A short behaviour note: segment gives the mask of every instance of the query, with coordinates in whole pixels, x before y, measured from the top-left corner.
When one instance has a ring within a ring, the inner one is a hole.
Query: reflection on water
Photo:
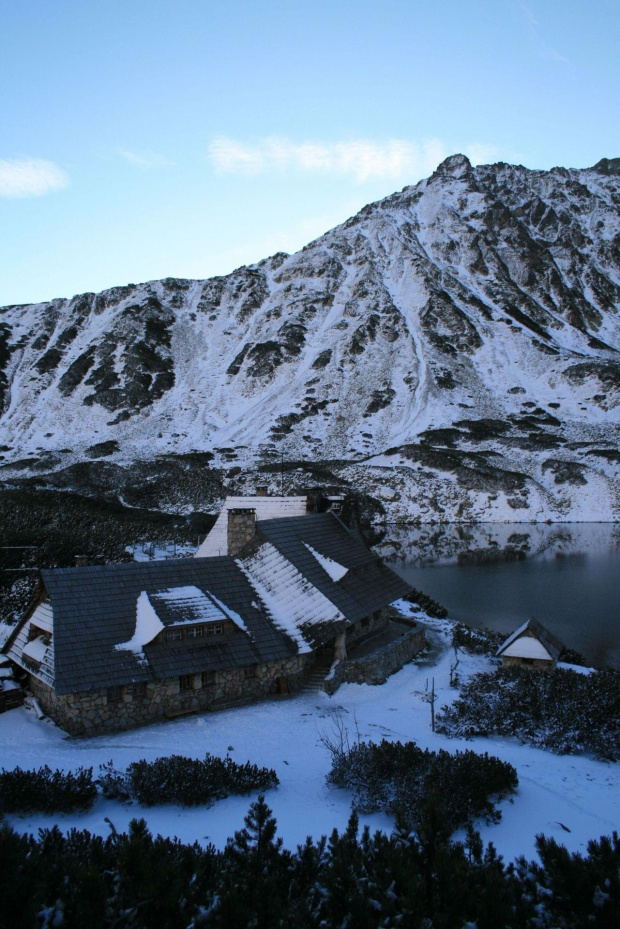
[[[381,549],[394,569],[411,583],[444,604],[452,617],[473,626],[485,626],[507,634],[533,614],[567,646],[576,649],[597,666],[608,664],[620,669],[620,524],[485,524],[470,527],[458,526],[391,527]]]

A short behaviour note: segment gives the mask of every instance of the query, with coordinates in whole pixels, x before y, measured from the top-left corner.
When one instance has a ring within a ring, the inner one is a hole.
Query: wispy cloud
[[[0,197],[7,198],[20,198],[41,196],[51,191],[65,188],[69,182],[68,174],[59,167],[50,161],[38,159],[10,159],[0,161]]]
[[[118,152],[127,162],[136,167],[145,170],[173,166],[174,162],[159,154],[151,152],[142,152],[140,153],[124,149],[119,149]]]
[[[539,22],[530,8],[525,3],[518,1],[516,5],[521,12],[526,22],[528,29],[541,57],[550,60],[559,62],[565,64],[571,64],[570,60],[560,53],[542,34]]]
[[[448,154],[456,150],[437,138],[414,140],[393,139],[385,141],[359,140],[330,142],[308,141],[298,143],[286,138],[274,136],[248,143],[223,136],[214,139],[209,146],[209,157],[218,172],[251,176],[272,172],[300,171],[308,173],[348,176],[359,183],[373,179],[405,177],[412,181],[431,173]],[[476,144],[459,148],[478,163],[481,155],[487,157],[496,151],[495,147]]]

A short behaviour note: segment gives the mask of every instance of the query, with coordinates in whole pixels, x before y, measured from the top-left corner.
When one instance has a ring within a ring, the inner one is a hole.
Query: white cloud
[[[38,159],[12,159],[8,160],[0,160],[0,197],[9,198],[18,198],[40,196],[54,190],[65,188],[69,182],[67,173],[50,161]]]
[[[476,164],[496,151],[495,147],[482,144],[473,144],[457,149],[436,138],[417,140],[394,139],[380,142],[366,139],[328,143],[310,141],[299,143],[280,137],[270,137],[247,143],[223,136],[214,139],[209,147],[209,157],[219,173],[241,174],[251,176],[272,172],[296,170],[308,173],[320,173],[351,177],[359,183],[378,178],[404,178],[412,182],[431,173],[450,152],[464,151]]]
[[[147,169],[165,167],[174,165],[176,163],[161,155],[151,152],[147,152],[139,153],[124,149],[119,149],[119,154],[129,163],[136,167],[143,169]]]

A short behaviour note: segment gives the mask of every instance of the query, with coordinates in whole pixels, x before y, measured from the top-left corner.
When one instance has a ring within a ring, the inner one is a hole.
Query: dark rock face
[[[169,460],[174,456],[214,453],[214,465],[230,472],[233,490],[252,490],[252,470],[272,467],[274,461],[301,462],[297,478],[290,467],[289,491],[320,473],[337,486],[355,485],[378,497],[388,518],[450,519],[568,519],[607,519],[620,514],[620,158],[602,159],[592,169],[536,171],[501,163],[474,168],[463,155],[451,156],[430,177],[365,209],[292,256],[282,253],[210,281],[165,280],[0,311],[0,479],[75,480],[84,490],[83,465],[94,482],[101,470]],[[176,490],[169,505],[184,505]]]
[[[6,375],[6,371],[10,357],[9,339],[11,334],[10,326],[0,323],[0,413],[2,413],[4,406],[5,394],[8,387],[8,380]]]

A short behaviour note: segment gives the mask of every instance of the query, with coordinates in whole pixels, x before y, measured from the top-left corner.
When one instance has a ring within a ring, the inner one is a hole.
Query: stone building
[[[2,649],[16,665],[44,711],[70,733],[78,735],[129,728],[163,718],[226,706],[299,690],[319,660],[346,659],[347,646],[388,626],[387,606],[411,588],[381,562],[332,512],[259,520],[253,507],[235,506],[227,510],[227,545],[231,553],[223,556],[73,568],[43,571],[40,592]]]

